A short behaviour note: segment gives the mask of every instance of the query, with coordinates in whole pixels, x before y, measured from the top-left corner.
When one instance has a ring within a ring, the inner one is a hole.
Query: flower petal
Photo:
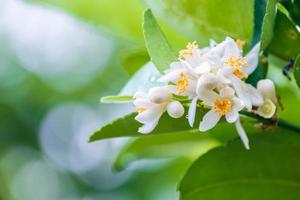
[[[258,90],[251,85],[250,84],[246,84],[248,95],[251,101],[252,105],[259,106],[263,104],[263,98],[261,94],[260,94]]]
[[[211,67],[210,63],[206,62],[203,63],[199,66],[194,68],[195,73],[199,74],[203,74],[209,72],[211,68]]]
[[[247,67],[243,67],[243,71],[249,75],[256,69],[258,65],[258,61],[260,48],[260,43],[257,43],[246,56],[245,59],[247,61],[248,65]]]
[[[213,110],[211,110],[205,114],[201,122],[200,123],[199,130],[203,132],[208,130],[212,128],[217,124],[221,117],[220,115]]]
[[[195,119],[196,109],[198,97],[194,97],[190,105],[188,112],[188,121],[190,126],[193,127],[194,121]]]
[[[147,123],[151,121],[159,116],[164,112],[157,109],[151,108],[153,109],[148,109],[143,112],[139,113],[135,118],[135,120],[139,121],[141,123]]]
[[[242,126],[240,122],[240,119],[239,119],[235,122],[235,126],[238,133],[246,149],[248,150],[250,149],[249,142],[248,138],[245,131]]]
[[[262,79],[264,80],[260,80],[257,84],[257,89],[262,95],[265,99],[270,99],[274,102],[276,103],[277,101],[275,87],[273,81],[272,81],[269,79]]]
[[[150,122],[146,123],[138,129],[138,133],[139,132],[143,134],[147,134],[153,131],[157,125],[159,120],[160,116],[154,120]]]
[[[227,122],[230,123],[232,123],[236,121],[239,117],[239,113],[237,111],[233,110],[229,111],[231,112],[226,113],[225,117]]]
[[[245,83],[238,78],[233,75],[231,75],[230,78],[231,81],[233,86],[236,91],[238,97],[243,101],[246,108],[250,111],[252,109],[252,105],[250,100],[247,96],[247,94],[243,88],[243,87]]]
[[[180,78],[179,74],[184,71],[183,68],[178,68],[180,69],[177,69],[170,71],[158,79],[158,82],[177,82]]]

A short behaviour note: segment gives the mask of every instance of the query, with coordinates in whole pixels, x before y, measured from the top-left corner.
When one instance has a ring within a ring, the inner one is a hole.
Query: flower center
[[[140,113],[144,112],[145,110],[146,112],[146,109],[142,107],[138,108],[137,107],[137,112]]]
[[[240,68],[246,66],[248,66],[248,64],[246,60],[244,58],[240,57],[230,57],[226,62],[226,64],[235,68]]]
[[[232,104],[232,103],[230,99],[224,98],[226,99],[218,99],[214,101],[214,108],[216,112],[222,116],[229,112],[230,110],[231,112]]]
[[[238,39],[236,41],[236,46],[237,44],[238,48],[242,49],[246,42],[242,40]]]
[[[244,79],[242,78],[247,78],[248,76],[246,73],[241,70],[242,69],[236,68],[238,69],[234,69],[236,70],[232,73],[239,78]]]
[[[184,59],[188,57],[193,55],[193,51],[198,48],[197,42],[195,41],[191,43],[190,42],[187,44],[186,49],[181,50],[179,53],[179,59]]]
[[[176,86],[176,87],[180,94],[185,92],[188,85],[189,81],[188,77],[182,72],[179,74],[180,78],[177,83]]]

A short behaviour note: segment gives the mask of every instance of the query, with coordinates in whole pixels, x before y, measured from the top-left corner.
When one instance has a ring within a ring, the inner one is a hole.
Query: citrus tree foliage
[[[234,126],[222,120],[216,128],[204,133],[199,132],[198,127],[190,128],[189,123],[185,117],[177,119],[170,118],[167,114],[163,114],[157,126],[150,134],[144,135],[139,133],[140,123],[134,119],[138,113],[134,112],[101,127],[91,135],[90,142],[120,137],[135,137],[136,139],[125,147],[116,160],[114,168],[121,171],[137,159],[156,159],[185,157],[191,161],[191,166],[178,184],[181,200],[208,199],[297,199],[300,195],[300,161],[297,155],[300,149],[300,127],[296,125],[300,121],[288,122],[282,119],[281,115],[285,116],[284,111],[278,111],[276,116],[266,119],[258,115],[246,112],[241,113],[241,121],[248,133],[251,146],[251,150],[246,150],[236,136]],[[145,45],[137,51],[133,51],[125,56],[123,63],[131,76],[130,85],[139,85],[141,89],[144,84],[143,77],[149,77],[151,69],[152,65],[143,65],[150,59],[156,68],[154,74],[163,74],[177,58],[176,49],[182,41],[171,40],[162,30],[159,24],[160,20],[182,34],[182,38],[190,38],[197,41],[200,46],[207,46],[210,38],[218,42],[228,37],[244,40],[246,52],[260,42],[260,52],[256,70],[248,77],[247,82],[255,86],[260,80],[275,74],[271,71],[280,69],[284,72],[280,78],[285,79],[292,78],[287,86],[296,88],[295,82],[300,86],[300,51],[299,14],[299,1],[257,0],[253,1],[235,0],[186,1],[182,0],[167,1],[145,0],[146,5],[150,7],[144,12],[142,25]],[[118,102],[129,102],[133,100],[133,94],[123,94],[101,98],[103,103]],[[206,107],[198,105],[195,124],[199,123],[207,111]],[[283,104],[287,107],[292,104],[285,103],[284,93],[278,93],[282,96],[282,100],[277,100],[279,105]],[[185,103],[188,100],[176,95],[172,99]],[[186,109],[184,115],[190,115]],[[155,19],[155,15],[159,16],[159,20]],[[126,33],[133,32],[129,28]],[[281,62],[273,62],[274,58]],[[123,91],[131,90],[124,87]]]

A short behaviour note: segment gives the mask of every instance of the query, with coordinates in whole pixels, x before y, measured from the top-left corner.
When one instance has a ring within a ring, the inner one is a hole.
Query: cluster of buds
[[[208,112],[204,116],[199,125],[199,130],[203,132],[213,128],[223,116],[228,123],[234,123],[239,134],[246,148],[249,149],[249,142],[246,134],[240,123],[240,111],[245,110],[259,115],[265,118],[270,118],[276,113],[276,97],[274,84],[270,79],[259,80],[256,88],[245,82],[248,76],[254,71],[258,64],[260,44],[256,44],[247,55],[243,56],[243,46],[244,42],[227,37],[224,41],[218,44],[211,40],[209,47],[201,48],[195,42],[187,44],[187,49],[179,51],[179,60],[171,63],[169,69],[157,80],[165,84],[164,86],[151,88],[147,93],[141,92],[137,92],[134,97],[134,105],[136,106],[138,114],[135,119],[144,125],[139,130],[140,133],[149,133],[154,130],[164,112],[167,112],[170,117],[175,118],[179,118],[183,116],[185,112],[185,108],[180,101],[172,98],[174,95],[187,99],[188,103],[188,112],[187,116],[190,126],[193,127],[196,115],[197,107],[200,104],[208,108]]]

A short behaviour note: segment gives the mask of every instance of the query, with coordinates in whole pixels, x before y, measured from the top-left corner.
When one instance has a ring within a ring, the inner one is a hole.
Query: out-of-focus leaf
[[[295,57],[296,56],[300,53],[300,34],[295,25],[290,21],[288,17],[279,10],[278,10],[276,18],[276,21],[274,29],[274,33],[272,41],[269,46],[268,45],[267,51],[281,58],[288,60]]]
[[[103,0],[86,0],[82,1],[54,0],[35,0],[37,1],[50,4],[61,7],[71,13],[80,17],[84,19],[108,28],[109,31],[120,36],[124,38],[129,38],[129,39],[142,41],[143,37],[141,29],[142,16],[141,14],[143,11],[144,7],[140,0],[126,0],[126,4],[121,0],[111,0],[107,1]]]
[[[211,38],[221,41],[227,36],[229,36],[247,41],[250,45],[253,29],[254,1],[252,0],[247,1],[241,0],[191,0],[187,1],[181,0],[146,0],[147,3],[153,11],[156,14],[166,21],[166,22],[179,31],[193,40],[197,40],[201,46],[206,45]]]
[[[276,12],[277,10],[276,5],[278,0],[268,0],[267,2],[266,11],[265,15],[263,19],[262,29],[261,36],[261,49],[264,50],[266,49],[272,40],[274,32],[273,32],[275,24]]]
[[[161,73],[168,68],[169,68],[170,63],[175,61],[178,59],[177,58],[174,52],[168,42],[165,36],[161,30],[150,9],[149,9],[144,12],[144,14],[143,29],[146,46],[152,61],[156,67]]]
[[[298,55],[295,61],[295,63],[293,67],[294,69],[294,76],[296,80],[296,82],[299,88],[300,88],[300,55]]]
[[[268,0],[255,0],[255,4],[254,11],[255,12],[254,19],[254,28],[252,40],[252,45],[253,47],[256,43],[260,41],[260,40],[262,29],[263,20],[265,15],[266,9],[266,1]]]
[[[299,155],[300,147],[300,134],[284,129],[278,128],[249,138],[253,146],[249,151],[244,149],[238,141],[233,142],[227,146],[214,149],[198,159],[189,169],[181,182],[179,188],[181,200],[207,199],[208,200],[219,199],[226,200],[239,199],[248,200],[258,199],[262,200],[273,199],[285,199],[289,200],[296,199],[300,196],[300,162]]]
[[[134,74],[127,83],[122,89],[119,95],[123,95],[127,96],[128,95],[132,95],[132,96],[138,91],[140,91],[147,92],[150,88],[163,85],[163,83],[160,83],[156,80],[161,76],[159,72],[151,62],[149,62],[145,65]]]
[[[150,60],[150,58],[146,50],[147,49],[140,49],[136,50],[132,50],[122,55],[122,64],[125,69],[128,73],[130,75],[132,75],[137,71],[145,64]]]
[[[156,135],[151,135],[148,137],[141,137],[131,143],[125,148],[122,151],[118,156],[115,162],[114,167],[118,171],[123,169],[129,165],[133,161],[141,159],[149,159],[170,158],[185,157],[193,159],[203,154],[209,150],[220,145],[221,143],[211,135],[197,133],[187,132],[185,133],[177,133],[166,135],[154,136]]]
[[[133,97],[131,96],[104,96],[106,97],[102,97],[100,101],[102,102],[100,103],[123,103],[121,102],[125,103],[129,102],[133,100]]]

